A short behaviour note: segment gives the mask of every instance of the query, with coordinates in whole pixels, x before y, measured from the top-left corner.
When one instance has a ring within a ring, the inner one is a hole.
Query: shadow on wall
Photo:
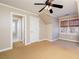
[[[78,40],[77,44],[79,47],[79,33],[78,31],[77,38],[77,42]]]
[[[58,36],[59,32],[59,23],[58,19],[54,18],[52,22],[53,22],[52,25],[53,25],[53,29],[51,30],[53,30],[52,34],[52,38],[53,40],[57,40],[59,35]]]
[[[55,28],[52,33],[52,38],[53,40],[57,40],[59,35],[58,36],[59,31],[58,28]]]

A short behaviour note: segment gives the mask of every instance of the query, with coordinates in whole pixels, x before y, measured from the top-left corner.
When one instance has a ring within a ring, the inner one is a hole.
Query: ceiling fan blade
[[[51,3],[51,2],[55,0],[47,0]]]
[[[53,13],[53,10],[51,9],[48,11],[51,13]]]
[[[61,8],[63,8],[63,5],[53,4],[52,3],[52,7]]]
[[[34,3],[34,5],[45,5],[45,3]]]
[[[47,5],[51,5],[51,4],[53,0],[48,0],[44,3]]]
[[[40,12],[45,9],[46,6],[42,8],[39,12]]]

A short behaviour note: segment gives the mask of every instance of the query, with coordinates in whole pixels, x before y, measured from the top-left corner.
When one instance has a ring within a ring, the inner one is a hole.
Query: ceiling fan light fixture
[[[47,10],[49,6],[48,5],[44,8]]]
[[[47,10],[53,9],[52,8],[52,7],[47,5],[45,8]]]
[[[49,13],[53,13],[53,10],[52,9],[48,10],[51,12]]]
[[[52,9],[51,5],[50,7],[49,5],[48,10]]]

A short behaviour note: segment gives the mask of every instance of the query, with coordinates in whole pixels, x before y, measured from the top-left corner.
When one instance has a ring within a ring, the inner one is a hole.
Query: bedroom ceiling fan
[[[53,13],[52,7],[61,8],[59,9],[63,8],[63,5],[53,4],[52,3],[53,0],[48,0],[44,3],[36,3],[33,5],[45,5],[39,12],[43,11],[45,9],[49,10],[50,13]]]

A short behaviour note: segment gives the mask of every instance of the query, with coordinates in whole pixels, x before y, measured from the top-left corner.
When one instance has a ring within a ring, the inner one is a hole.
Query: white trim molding
[[[13,15],[18,15],[23,17],[24,19],[22,20],[26,21],[27,19],[26,20],[26,15],[21,14],[13,12],[10,13],[11,19],[11,28],[10,26],[11,34],[11,44],[10,45],[13,49],[13,35],[12,26],[13,28],[12,23],[13,19]],[[25,26],[25,36],[24,43],[26,46],[26,42],[27,36],[26,38],[27,29],[26,31],[27,28]],[[26,23],[25,24],[26,26]]]
[[[36,42],[32,42],[30,43],[26,43],[26,45],[29,45]],[[37,40],[39,41],[35,41],[37,42],[46,41],[44,40]]]
[[[10,50],[12,50],[12,47],[8,47],[10,48],[7,48],[0,50],[0,52],[4,52]]]
[[[54,42],[58,40],[59,39],[52,39],[50,40],[47,41]]]
[[[13,38],[12,33],[13,35],[12,30],[12,22],[13,18],[12,15],[16,15],[16,14],[24,17],[26,21],[26,15],[19,14],[17,13],[11,12],[10,15],[11,19],[10,26],[10,40],[11,38],[10,43],[10,47],[2,49],[1,51],[0,49],[0,52],[3,52],[13,49]],[[24,42],[26,45],[26,39],[27,37],[25,35],[25,42]],[[24,32],[27,33],[27,31]]]
[[[59,38],[59,40],[62,40],[74,42],[79,42],[79,41],[75,40],[72,40],[63,38]]]

